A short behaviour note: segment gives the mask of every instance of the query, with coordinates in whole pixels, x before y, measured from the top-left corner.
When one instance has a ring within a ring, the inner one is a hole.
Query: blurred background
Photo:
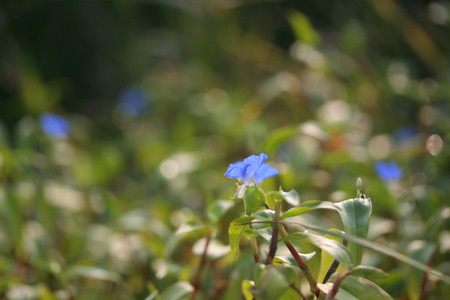
[[[405,253],[446,273],[450,273],[449,141],[450,137],[450,4],[446,1],[360,1],[158,0],[124,1],[0,0],[0,296],[7,299],[143,299],[154,291],[160,291],[180,280],[190,280],[198,258],[191,251],[192,241],[176,243],[176,231],[183,223],[206,223],[208,204],[234,196],[234,181],[223,176],[229,163],[263,152],[269,155],[269,161],[281,174],[264,182],[263,189],[296,189],[302,200],[343,200],[354,196],[356,178],[363,178],[363,192],[372,199],[374,208],[369,238]],[[424,295],[428,299],[444,299],[450,287],[427,277],[409,280],[412,269],[375,253],[368,253],[365,262],[384,268],[392,276],[380,284],[396,299],[418,299],[413,295]],[[241,285],[224,284],[237,269],[226,256],[215,261],[209,282],[204,281],[204,299],[228,299],[239,299]],[[227,246],[227,225],[243,211],[239,199],[216,227],[218,241]],[[324,226],[335,223],[332,214],[317,214],[311,221]]]

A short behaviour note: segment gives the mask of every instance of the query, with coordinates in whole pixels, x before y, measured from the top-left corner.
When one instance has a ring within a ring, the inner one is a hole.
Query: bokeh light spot
[[[428,151],[431,155],[436,156],[442,151],[443,146],[443,142],[442,138],[438,135],[436,134],[432,134],[434,135],[429,136],[426,143],[426,147]]]

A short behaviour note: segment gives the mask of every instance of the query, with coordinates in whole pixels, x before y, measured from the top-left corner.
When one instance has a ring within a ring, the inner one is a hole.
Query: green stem
[[[314,276],[309,268],[304,261],[300,256],[296,249],[290,241],[285,240],[284,243],[291,253],[305,276],[310,286],[310,290],[317,298],[320,292],[320,291],[317,286],[317,282]],[[285,228],[281,224],[280,229],[281,227],[281,232],[283,236],[287,236],[288,234]]]
[[[270,245],[269,252],[266,259],[266,265],[272,264],[273,259],[274,259],[277,249],[279,227],[278,223],[281,210],[281,201],[276,201],[275,204],[275,212],[273,220],[273,225],[271,241]]]

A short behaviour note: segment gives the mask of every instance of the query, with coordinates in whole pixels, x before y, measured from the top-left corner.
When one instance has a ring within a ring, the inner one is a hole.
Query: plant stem
[[[285,240],[284,242],[286,246],[289,250],[293,256],[306,278],[309,283],[310,287],[310,290],[317,298],[320,292],[320,291],[317,286],[317,282],[314,276],[309,268],[304,261],[300,256],[296,249],[290,241]],[[288,234],[285,228],[281,224],[280,229],[281,227],[281,232],[283,236],[287,236]]]
[[[207,258],[207,252],[208,248],[211,238],[211,234],[209,234],[206,238],[205,246],[194,278],[193,285],[194,290],[192,292],[190,296],[189,300],[194,300],[200,288],[201,274],[206,264]]]
[[[260,261],[259,260],[259,251],[257,241],[255,236],[251,236],[250,239],[251,246],[252,248],[252,252],[254,259],[254,260],[257,265]]]
[[[276,201],[275,204],[275,212],[273,220],[273,225],[271,241],[270,245],[269,252],[266,259],[266,265],[272,264],[273,259],[274,259],[277,249],[279,227],[278,223],[281,210],[281,201]]]
[[[330,291],[327,295],[326,300],[333,300],[338,292],[339,289],[342,282],[345,278],[347,276],[350,274],[347,270],[347,268],[341,268],[336,277],[333,283],[332,289]]]

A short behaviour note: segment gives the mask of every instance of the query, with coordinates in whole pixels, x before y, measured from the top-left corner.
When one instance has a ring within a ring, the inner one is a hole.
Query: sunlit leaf
[[[241,285],[241,289],[244,296],[245,300],[250,300],[254,299],[251,290],[252,289],[254,288],[255,284],[253,281],[247,280],[243,280]]]
[[[204,236],[209,234],[212,233],[212,228],[206,225],[186,223],[181,225],[175,233],[175,236],[179,239],[188,239],[194,237]]]

